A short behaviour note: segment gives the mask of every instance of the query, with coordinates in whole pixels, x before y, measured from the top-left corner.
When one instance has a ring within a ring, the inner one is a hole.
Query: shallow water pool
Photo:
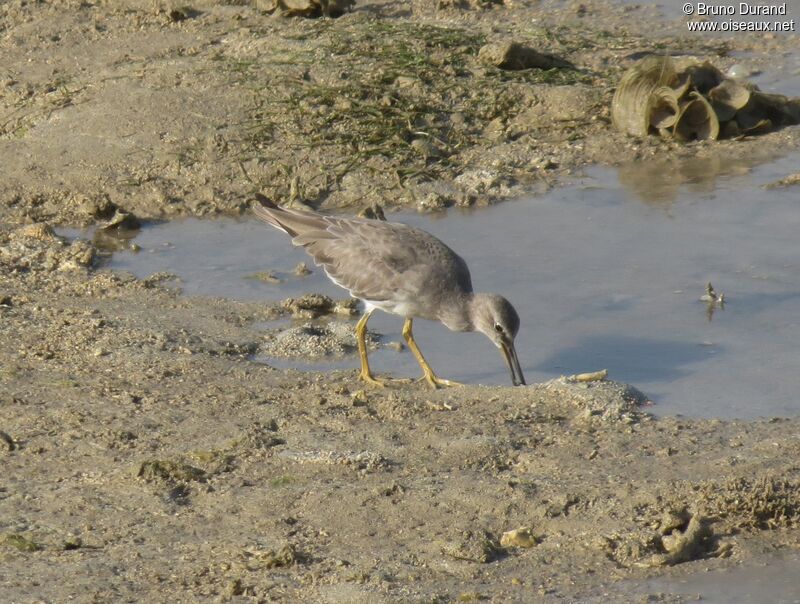
[[[798,187],[770,188],[763,186],[799,170],[800,153],[777,159],[731,163],[718,158],[630,165],[617,169],[591,169],[574,184],[533,199],[510,202],[488,208],[429,215],[403,212],[389,218],[422,227],[444,240],[469,262],[476,290],[501,292],[515,304],[523,322],[516,346],[528,382],[607,368],[612,378],[634,384],[651,396],[655,413],[727,418],[794,415],[800,412],[800,356],[796,353],[800,334],[800,194]],[[135,241],[143,251],[115,253],[110,266],[144,276],[163,270],[180,275],[185,293],[248,299],[277,300],[314,290],[341,297],[347,294],[328,282],[321,270],[303,279],[290,274],[293,266],[307,258],[303,250],[292,247],[286,235],[254,220],[186,220],[145,227]],[[430,363],[441,376],[471,383],[510,384],[501,355],[482,335],[452,333],[439,324],[415,321],[415,334]],[[386,349],[372,355],[375,371],[412,376],[419,372],[411,354]],[[376,313],[369,327],[399,341],[402,319]],[[725,308],[711,311],[701,299],[708,281],[726,298]],[[273,270],[284,282],[274,285],[246,277],[263,270]],[[356,355],[334,366],[358,366]]]

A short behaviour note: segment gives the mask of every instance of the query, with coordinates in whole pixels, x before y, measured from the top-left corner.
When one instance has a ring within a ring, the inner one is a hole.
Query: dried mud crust
[[[333,601],[350,602],[575,600],[613,590],[616,581],[695,572],[700,568],[727,566],[782,545],[800,547],[800,424],[798,419],[744,422],[649,417],[643,410],[641,392],[613,382],[574,382],[564,379],[522,388],[463,387],[433,392],[421,385],[403,384],[381,390],[365,389],[352,372],[310,373],[279,371],[251,360],[261,337],[253,325],[300,305],[274,306],[181,296],[160,277],[144,280],[91,268],[96,249],[86,242],[65,242],[43,228],[0,228],[0,563],[3,601],[206,601]]]
[[[336,20],[274,18],[247,2],[197,2],[180,11],[167,2],[80,2],[76,0],[36,3],[17,0],[0,5],[0,144],[4,177],[0,186],[0,220],[10,222],[44,221],[79,224],[107,219],[117,205],[142,218],[245,212],[250,194],[258,190],[280,201],[298,199],[316,207],[361,207],[373,203],[426,209],[488,203],[545,189],[584,165],[642,158],[703,155],[712,150],[729,158],[766,154],[798,144],[798,128],[744,140],[685,146],[660,141],[629,139],[610,128],[608,110],[614,86],[625,69],[645,51],[692,53],[725,68],[735,62],[732,51],[752,53],[751,65],[788,51],[792,36],[723,38],[653,35],[648,7],[621,9],[614,3],[501,4],[397,3],[365,2]],[[552,69],[506,70],[481,60],[479,51],[484,45],[515,42],[557,58]]]

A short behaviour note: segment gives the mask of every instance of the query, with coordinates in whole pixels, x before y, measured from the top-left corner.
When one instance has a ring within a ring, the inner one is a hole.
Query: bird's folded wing
[[[418,251],[395,225],[373,222],[338,221],[330,218],[328,229],[324,232],[308,232],[294,238],[293,243],[303,246],[312,256],[316,264],[321,265],[332,280],[358,298],[375,301],[403,298],[408,284],[414,281],[415,272],[419,267]]]

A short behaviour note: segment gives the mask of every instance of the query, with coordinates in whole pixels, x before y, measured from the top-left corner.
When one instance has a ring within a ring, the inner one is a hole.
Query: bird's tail
[[[281,208],[261,194],[255,193],[257,203],[252,205],[256,216],[268,224],[288,234],[293,238],[306,233],[314,232],[319,236],[326,231],[329,225],[324,217],[315,212]]]
[[[270,225],[294,237],[296,233],[290,232],[282,223],[279,217],[285,211],[261,193],[256,193],[255,196],[256,203],[252,205],[255,216]]]

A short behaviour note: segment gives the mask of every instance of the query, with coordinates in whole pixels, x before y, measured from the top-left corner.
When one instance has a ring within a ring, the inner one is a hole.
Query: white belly
[[[377,301],[363,300],[367,311],[378,309],[388,313],[405,317],[413,317],[412,307],[408,304],[403,302],[396,303],[391,301]]]

